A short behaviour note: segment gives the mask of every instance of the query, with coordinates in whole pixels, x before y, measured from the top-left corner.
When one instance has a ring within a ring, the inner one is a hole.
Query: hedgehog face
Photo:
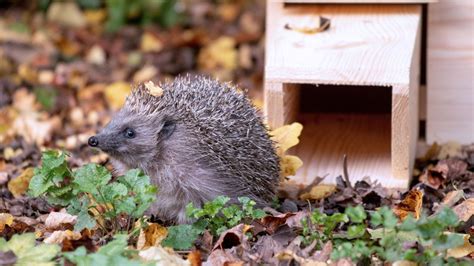
[[[140,167],[157,156],[160,152],[165,143],[173,134],[177,124],[170,118],[159,116],[150,117],[133,114],[120,110],[113,118],[97,135],[89,138],[89,145],[100,149],[109,154],[109,155],[125,164],[131,168],[135,168]]]

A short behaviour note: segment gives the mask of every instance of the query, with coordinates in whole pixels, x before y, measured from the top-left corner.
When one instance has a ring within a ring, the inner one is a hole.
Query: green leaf
[[[185,225],[180,225],[168,227],[168,234],[167,238],[163,240],[162,245],[170,247],[174,249],[181,250],[186,250],[192,247],[194,242],[201,233],[203,233],[203,230],[192,225],[184,224]]]
[[[358,224],[360,225],[352,225],[348,227],[347,234],[348,238],[351,239],[362,237],[365,233],[366,226],[362,224]]]
[[[439,220],[442,223],[447,227],[451,226],[453,227],[458,225],[459,221],[458,217],[454,212],[452,209],[445,207],[447,208],[444,208],[437,214],[435,219]]]
[[[351,222],[356,223],[362,223],[367,217],[366,213],[363,207],[359,205],[355,207],[350,207],[346,208],[345,213],[349,218]]]
[[[453,248],[464,245],[464,239],[462,235],[460,234],[450,233],[452,234],[444,234],[434,240],[433,244],[433,248],[436,250],[440,251],[444,251],[448,249]]]
[[[110,180],[112,176],[108,170],[104,167],[99,165],[90,163],[78,169],[74,173],[74,179],[73,181],[76,186],[76,190],[83,192],[93,193],[94,195],[98,193],[98,189],[107,185]]]
[[[53,259],[57,256],[60,251],[60,247],[58,245],[48,244],[43,244],[35,245],[36,240],[34,233],[28,233],[20,235],[13,235],[11,239],[7,243],[6,241],[0,242],[0,250],[4,252],[11,250],[16,256],[17,260],[16,265],[36,265],[40,264],[45,265],[54,265]]]
[[[99,249],[98,253],[108,256],[115,256],[120,255],[124,251],[127,246],[127,239],[128,239],[127,235],[121,234],[119,234],[114,236],[114,240],[111,241]]]
[[[74,226],[74,230],[79,232],[86,228],[91,229],[93,229],[96,225],[97,224],[95,219],[88,213],[87,209],[85,210],[81,210],[78,215],[76,223]]]
[[[48,87],[36,87],[34,90],[34,95],[35,93],[36,98],[43,108],[48,111],[52,110],[55,106],[57,97],[57,92],[55,89]]]

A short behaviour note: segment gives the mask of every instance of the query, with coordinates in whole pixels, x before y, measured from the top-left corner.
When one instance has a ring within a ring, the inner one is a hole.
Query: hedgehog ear
[[[165,120],[165,121],[159,133],[161,139],[168,139],[173,133],[176,127],[176,125],[174,121],[170,120]]]

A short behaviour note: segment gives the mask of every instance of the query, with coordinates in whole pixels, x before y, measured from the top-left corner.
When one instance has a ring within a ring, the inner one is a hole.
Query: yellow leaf
[[[155,85],[152,81],[149,81],[144,84],[148,91],[150,95],[157,97],[159,97],[163,95],[163,89],[159,86]]]
[[[128,94],[131,92],[131,88],[129,84],[125,82],[119,81],[120,82],[116,82],[109,85],[105,88],[105,96],[109,105],[114,109],[119,109],[124,103]]]
[[[303,128],[302,124],[295,122],[290,125],[286,125],[276,129],[270,132],[270,134],[277,145],[277,151],[281,156],[285,152],[290,148],[298,144],[299,142],[299,137],[301,133]]]
[[[88,25],[98,25],[102,23],[105,19],[107,17],[107,13],[105,9],[88,9],[84,11],[84,15]]]
[[[303,163],[299,157],[292,155],[285,155],[280,159],[280,163],[281,175],[285,177],[289,176],[293,176],[295,175],[297,170],[303,165]]]
[[[4,229],[6,225],[11,226],[13,222],[13,216],[11,214],[7,213],[0,213],[0,233],[3,232]]]
[[[156,37],[152,34],[148,32],[146,32],[142,35],[141,39],[140,48],[143,52],[158,52],[162,50],[164,46],[161,40]]]
[[[30,167],[30,168],[25,169],[19,176],[11,180],[8,184],[8,188],[15,198],[19,197],[27,191],[29,184],[30,181],[34,174],[34,168]]]
[[[162,240],[164,240],[167,236],[168,232],[166,228],[158,224],[154,223],[148,223],[148,226],[145,228],[141,228],[139,236],[137,242],[137,248],[138,250],[142,250],[152,246],[157,247],[161,244]]]
[[[470,236],[468,234],[464,234],[463,236],[464,240],[464,244],[461,246],[456,247],[451,249],[448,249],[447,252],[446,257],[462,258],[474,252],[474,245],[471,244],[469,240]]]
[[[146,65],[136,72],[135,73],[133,77],[133,81],[136,83],[139,83],[147,81],[155,77],[158,73],[158,69],[152,65]]]
[[[319,200],[325,198],[326,198],[336,191],[336,186],[334,185],[318,184],[320,185],[313,186],[309,192],[305,193],[304,193],[300,196],[301,200]]]
[[[234,39],[230,37],[223,36],[212,42],[205,47],[201,50],[198,56],[198,62],[199,68],[210,71],[215,70],[221,68],[228,70],[232,70],[236,68],[238,63],[238,55],[237,51],[235,47],[236,43]]]

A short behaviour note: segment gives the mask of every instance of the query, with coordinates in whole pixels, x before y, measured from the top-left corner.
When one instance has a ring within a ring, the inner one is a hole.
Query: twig
[[[343,159],[343,173],[346,185],[352,190],[353,190],[353,188],[349,179],[349,176],[347,168],[347,156],[348,155],[344,154]]]

